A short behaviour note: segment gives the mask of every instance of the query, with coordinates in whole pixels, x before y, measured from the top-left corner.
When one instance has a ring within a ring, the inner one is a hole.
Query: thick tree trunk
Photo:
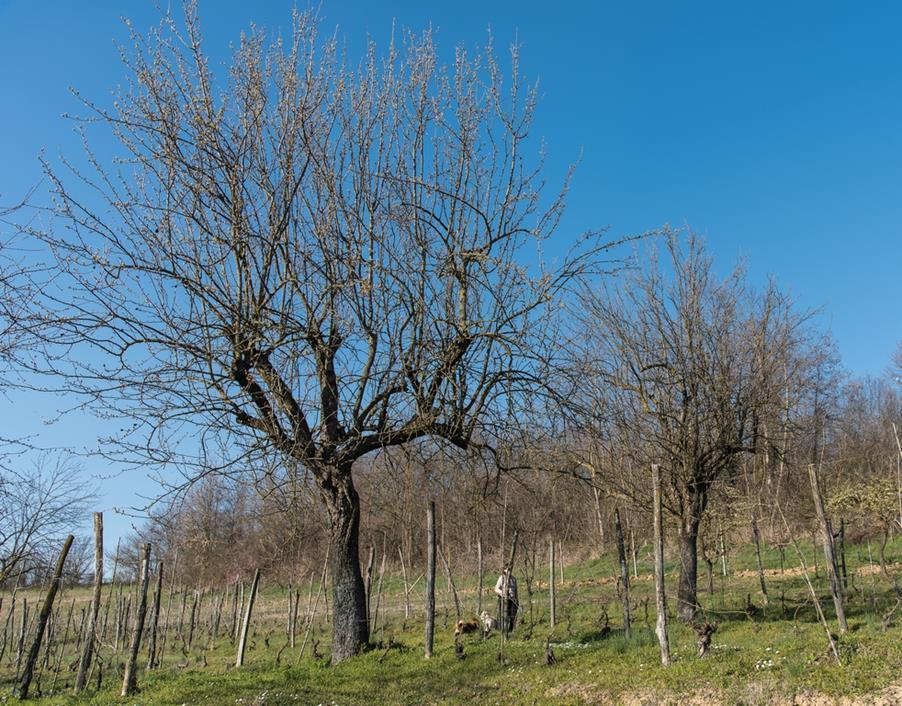
[[[321,479],[320,485],[330,518],[330,565],[332,577],[333,610],[332,631],[332,663],[338,663],[361,652],[368,640],[367,597],[360,567],[359,550],[360,501],[349,469],[337,469]]]
[[[678,617],[685,622],[690,622],[694,619],[699,607],[697,597],[698,561],[698,536],[701,517],[707,503],[707,495],[704,489],[696,487],[691,490],[688,507],[680,523],[679,530],[680,558],[680,573],[678,591]]]

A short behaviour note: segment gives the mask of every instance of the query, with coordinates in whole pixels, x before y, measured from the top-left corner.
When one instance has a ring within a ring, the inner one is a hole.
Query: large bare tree
[[[741,268],[721,280],[714,274],[711,260],[696,237],[670,233],[665,235],[663,263],[656,251],[618,287],[585,294],[579,311],[585,344],[580,372],[584,372],[573,398],[581,401],[591,428],[613,451],[607,476],[615,490],[647,506],[648,469],[652,463],[660,463],[665,487],[664,507],[677,520],[680,554],[678,613],[686,621],[694,618],[697,608],[698,531],[715,483],[733,479],[744,457],[764,450],[765,419],[776,418],[787,377],[797,374],[799,362],[793,359],[804,336],[805,316],[794,312],[789,300],[772,286],[759,296],[748,288]]]
[[[296,463],[312,474],[330,516],[334,612],[332,658],[338,662],[358,652],[369,637],[358,553],[360,503],[352,471],[355,461],[376,450],[431,436],[461,447],[488,442],[495,426],[516,414],[522,400],[542,391],[556,301],[569,282],[591,267],[602,247],[594,236],[549,271],[537,255],[560,221],[566,190],[544,195],[542,165],[526,161],[536,93],[517,74],[517,48],[511,48],[511,71],[503,71],[490,47],[474,56],[459,48],[450,67],[441,63],[430,33],[408,36],[381,53],[372,44],[358,65],[340,56],[337,38],[319,38],[315,15],[296,13],[288,37],[270,43],[258,29],[245,33],[232,55],[227,77],[216,76],[204,51],[194,6],[188,5],[184,24],[168,19],[122,54],[129,80],[110,109],[87,101],[89,120],[111,129],[120,146],[115,156],[88,151],[88,165],[46,169],[56,194],[55,226],[39,234],[54,252],[59,279],[45,292],[47,348],[67,390],[85,395],[87,406],[129,420],[117,442],[128,457],[163,463],[226,443],[236,464],[262,454]]]

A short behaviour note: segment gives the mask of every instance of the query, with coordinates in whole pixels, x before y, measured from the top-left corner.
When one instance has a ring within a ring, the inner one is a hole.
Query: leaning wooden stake
[[[90,616],[85,632],[74,691],[76,695],[80,694],[86,685],[92,658],[100,608],[103,579],[103,516],[101,512],[94,512],[95,553],[94,562],[94,577],[92,599],[90,609]]]
[[[426,620],[424,656],[429,659],[433,653],[435,612],[435,588],[436,566],[436,537],[435,514],[435,502],[429,502],[427,513],[427,560],[426,583]]]
[[[247,605],[242,624],[236,660],[236,667],[241,667],[243,664],[247,638],[253,607],[258,588],[260,573],[259,569],[256,568],[247,603]]]
[[[664,539],[662,517],[662,489],[660,469],[659,464],[652,464],[653,486],[654,547],[655,579],[656,604],[657,616],[655,631],[659,641],[662,665],[669,666],[671,661],[667,631],[667,622],[666,601],[664,577]]]
[[[622,590],[623,592],[623,611],[624,615],[623,619],[625,636],[629,639],[631,632],[630,591],[630,584],[629,571],[625,548],[625,540],[620,516],[619,509],[615,507],[615,528],[619,562],[620,566]]]
[[[134,694],[137,689],[137,658],[142,637],[147,609],[147,596],[149,580],[150,553],[151,549],[150,543],[144,543],[142,550],[140,587],[134,625],[122,685],[121,696],[125,697]]]
[[[65,561],[73,541],[73,535],[68,535],[59,556],[49,588],[38,618],[35,636],[27,656],[17,692],[18,698],[22,700],[27,699],[29,691],[47,623],[53,607],[53,603],[58,591]]]

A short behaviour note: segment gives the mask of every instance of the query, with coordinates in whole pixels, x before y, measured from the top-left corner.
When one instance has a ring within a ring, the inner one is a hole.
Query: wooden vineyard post
[[[35,668],[38,658],[45,629],[53,607],[53,603],[58,591],[65,562],[74,538],[70,533],[65,541],[57,562],[49,588],[38,618],[34,639],[27,656],[17,692],[18,698],[22,700],[27,699]]]
[[[236,667],[241,667],[243,664],[247,638],[253,607],[258,588],[260,573],[259,569],[256,569],[250,591],[242,623],[236,660]]]
[[[95,542],[93,590],[90,611],[90,617],[85,632],[74,690],[75,695],[80,694],[85,687],[92,659],[100,608],[103,580],[103,516],[101,512],[94,512],[94,530]]]
[[[154,593],[153,603],[151,611],[151,622],[148,635],[148,655],[147,670],[154,670],[157,660],[157,636],[161,606],[161,593],[163,577],[164,562],[162,560],[158,562],[156,582]]]
[[[430,501],[428,505],[427,516],[427,556],[426,579],[426,620],[424,656],[429,659],[433,653],[435,610],[436,549],[435,503]]]

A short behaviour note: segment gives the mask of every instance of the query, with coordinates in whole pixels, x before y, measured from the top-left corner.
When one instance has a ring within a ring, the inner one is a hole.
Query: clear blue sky
[[[589,227],[610,226],[614,235],[643,231],[669,223],[701,232],[724,271],[741,255],[756,282],[771,274],[806,307],[822,307],[847,368],[857,374],[881,374],[902,334],[902,44],[902,5],[895,3],[554,2],[356,2],[323,0],[324,26],[338,25],[353,56],[369,36],[384,44],[393,24],[418,30],[431,22],[443,51],[458,43],[483,43],[490,26],[500,48],[516,37],[522,44],[523,73],[541,80],[543,98],[535,129],[546,139],[550,175],[558,176],[582,153],[563,228],[575,234]],[[140,30],[153,24],[157,16],[152,2],[0,0],[0,203],[15,200],[40,178],[36,154],[76,153],[78,145],[61,113],[78,109],[67,90],[70,85],[102,103],[124,76],[113,41],[126,39],[120,16],[129,16]],[[200,3],[208,49],[221,56],[250,21],[275,30],[289,26],[291,2],[205,1]],[[127,491],[104,491],[113,503],[125,504],[135,485]]]

